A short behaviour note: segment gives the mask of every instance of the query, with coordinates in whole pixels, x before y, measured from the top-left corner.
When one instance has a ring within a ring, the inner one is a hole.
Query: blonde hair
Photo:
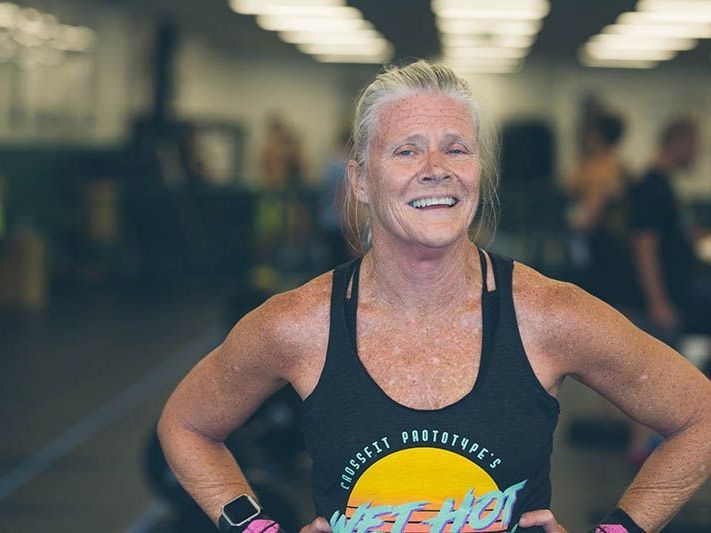
[[[384,104],[415,93],[430,92],[445,94],[463,103],[470,110],[475,128],[477,152],[481,167],[481,187],[478,208],[469,230],[470,239],[474,242],[488,244],[493,238],[499,218],[498,177],[498,156],[499,146],[498,137],[492,123],[484,113],[479,101],[475,98],[466,81],[457,76],[453,70],[445,65],[420,60],[404,66],[387,66],[361,93],[354,111],[350,156],[366,173],[368,168],[369,148]],[[349,243],[357,250],[364,252],[371,246],[372,238],[368,210],[360,203],[346,180],[342,213],[344,230]]]

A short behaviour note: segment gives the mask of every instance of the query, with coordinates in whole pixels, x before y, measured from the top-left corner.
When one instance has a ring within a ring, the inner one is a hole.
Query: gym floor
[[[153,292],[120,290],[56,298],[48,312],[36,315],[0,315],[0,329],[3,333],[0,381],[0,414],[3,430],[0,442],[0,531],[13,533],[144,532],[156,531],[164,508],[146,484],[141,462],[148,436],[171,389],[198,358],[219,342],[224,330],[221,322],[223,306],[214,288],[191,287]],[[570,380],[561,391],[562,412],[553,459],[553,511],[571,532],[585,531],[599,514],[611,508],[634,474],[618,451],[580,450],[567,444],[566,432],[570,419],[600,410],[601,401],[596,394]],[[707,525],[673,531],[711,531],[711,484],[707,484],[680,515],[678,519]]]

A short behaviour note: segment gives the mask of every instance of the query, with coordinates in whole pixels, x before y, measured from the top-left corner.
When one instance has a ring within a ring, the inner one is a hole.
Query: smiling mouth
[[[411,201],[407,203],[412,207],[418,209],[448,208],[450,208],[457,204],[458,200],[454,197],[432,197],[428,198],[422,198]]]

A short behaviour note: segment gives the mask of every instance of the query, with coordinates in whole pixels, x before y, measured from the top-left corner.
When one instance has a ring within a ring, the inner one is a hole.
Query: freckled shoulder
[[[569,362],[564,360],[568,350],[562,349],[576,331],[583,332],[593,325],[589,323],[590,309],[583,309],[591,304],[595,307],[606,305],[576,285],[548,277],[531,267],[515,260],[512,278],[512,289],[517,321],[523,344],[535,373],[547,389],[554,390],[564,375]]]
[[[325,357],[328,340],[332,275],[332,270],[316,277],[300,287],[272,296],[254,312],[271,339],[271,344],[276,352],[275,356],[280,357],[280,365],[288,381],[295,385],[294,380],[298,381],[304,367],[310,367],[314,358]]]

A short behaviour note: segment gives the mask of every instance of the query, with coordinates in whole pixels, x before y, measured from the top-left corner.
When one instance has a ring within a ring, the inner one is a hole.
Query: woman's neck
[[[479,286],[481,276],[479,259],[475,246],[465,237],[450,246],[442,249],[423,249],[419,247],[405,245],[395,246],[389,244],[381,247],[377,241],[364,258],[360,278],[366,282],[366,296],[370,296],[389,305],[397,308],[404,313],[421,313],[439,311],[459,305],[471,297],[472,289]]]

